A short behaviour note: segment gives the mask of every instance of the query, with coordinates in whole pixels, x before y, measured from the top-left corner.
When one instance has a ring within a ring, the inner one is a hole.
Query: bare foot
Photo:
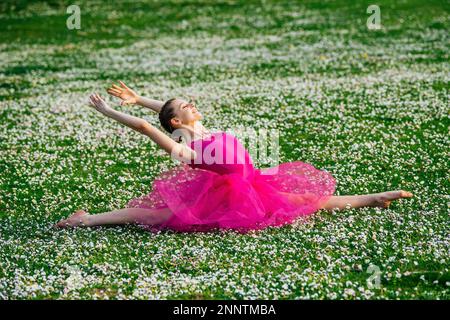
[[[86,211],[82,210],[78,210],[69,217],[66,219],[64,219],[57,223],[55,226],[59,228],[77,227],[86,225],[87,218],[89,214]]]
[[[403,198],[409,198],[413,197],[413,194],[409,192],[402,190],[398,190],[396,191],[390,191],[379,193],[375,195],[374,200],[373,206],[376,207],[384,208],[388,208],[392,201],[397,200]]]

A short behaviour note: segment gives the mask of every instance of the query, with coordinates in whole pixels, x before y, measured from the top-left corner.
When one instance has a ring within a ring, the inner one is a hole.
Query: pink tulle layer
[[[133,199],[128,203],[128,207],[134,207],[152,209],[169,208],[172,214],[166,222],[157,226],[152,226],[151,230],[170,229],[183,232],[204,231],[215,229],[232,229],[243,232],[265,228],[269,226],[280,226],[292,222],[299,217],[314,213],[333,195],[336,185],[335,180],[330,173],[316,169],[311,165],[299,161],[283,163],[275,167],[262,169],[254,168],[249,154],[236,138],[228,133],[220,132],[213,134],[212,138],[192,141],[191,147],[203,151],[208,146],[209,155],[217,155],[219,150],[225,154],[237,151],[243,157],[241,163],[219,163],[207,164],[201,160],[196,163],[180,165],[164,172],[154,181],[152,191],[147,195]],[[241,156],[229,157],[235,160]]]

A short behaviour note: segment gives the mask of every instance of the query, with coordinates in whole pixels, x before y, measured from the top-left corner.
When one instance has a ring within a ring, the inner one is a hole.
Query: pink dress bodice
[[[212,133],[210,137],[194,140],[189,143],[190,147],[197,153],[196,159],[188,164],[193,168],[208,170],[221,174],[238,174],[242,177],[247,178],[252,178],[256,172],[250,154],[246,149],[234,135],[224,132],[215,132],[217,133]]]

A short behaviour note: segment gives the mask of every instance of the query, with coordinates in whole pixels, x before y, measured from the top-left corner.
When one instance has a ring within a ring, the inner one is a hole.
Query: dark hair
[[[176,98],[172,98],[168,100],[167,100],[162,107],[159,113],[159,119],[161,124],[164,129],[170,133],[174,131],[173,127],[171,125],[170,120],[176,116],[174,110],[173,106],[171,105],[174,100],[176,100]]]

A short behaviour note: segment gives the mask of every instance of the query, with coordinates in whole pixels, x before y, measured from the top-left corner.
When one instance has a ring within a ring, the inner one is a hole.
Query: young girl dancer
[[[186,143],[179,143],[179,138],[173,139],[144,120],[115,110],[108,105],[98,94],[91,94],[90,99],[91,106],[101,113],[149,137],[169,154],[183,162],[182,164],[161,174],[153,183],[152,191],[147,195],[131,200],[126,208],[92,215],[83,210],[76,211],[68,218],[56,223],[57,227],[72,227],[128,224],[133,223],[150,227],[151,230],[170,229],[177,231],[208,231],[214,229],[232,229],[242,232],[290,223],[300,216],[309,215],[321,209],[329,210],[366,207],[387,208],[393,200],[412,197],[412,193],[401,190],[362,195],[333,196],[337,184],[329,172],[319,170],[308,164],[298,161],[283,163],[275,167],[262,169],[255,168],[249,154],[236,137],[226,132],[209,132],[200,123],[202,116],[194,104],[180,99],[171,99],[165,102],[141,97],[120,81],[120,86],[113,85],[106,91],[110,94],[123,100],[121,104],[137,104],[157,112],[163,128],[170,133],[182,130]]]

